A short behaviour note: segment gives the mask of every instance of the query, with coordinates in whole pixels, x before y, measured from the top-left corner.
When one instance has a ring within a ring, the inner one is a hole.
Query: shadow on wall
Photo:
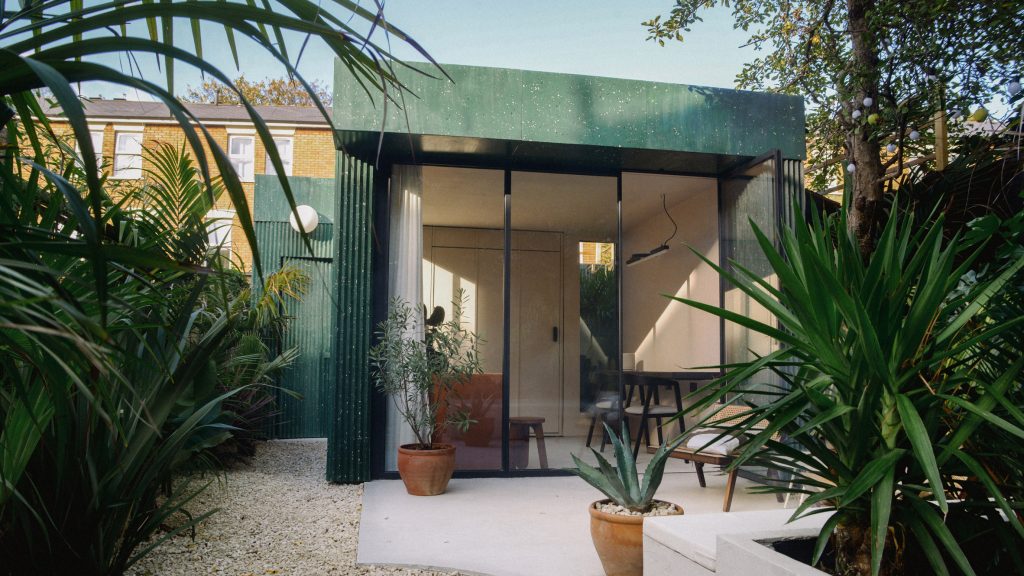
[[[625,174],[623,182],[623,258],[635,252],[645,252],[665,241],[672,232],[673,226],[662,210],[661,193],[666,194],[669,212],[678,226],[678,233],[669,243],[670,249],[666,254],[625,267],[623,281],[623,353],[636,353],[637,370],[649,371],[678,371],[696,367],[718,365],[720,353],[720,323],[713,316],[668,299],[665,295],[676,295],[717,305],[719,301],[719,279],[717,273],[692,252],[692,247],[716,263],[718,259],[717,183],[715,179],[643,174]]]

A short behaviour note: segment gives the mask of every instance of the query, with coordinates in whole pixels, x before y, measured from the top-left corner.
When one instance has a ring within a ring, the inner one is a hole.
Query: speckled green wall
[[[577,75],[453,65],[443,65],[454,83],[425,65],[415,65],[439,78],[401,69],[400,78],[416,96],[404,97],[405,112],[390,104],[384,130],[391,132],[559,143],[746,156],[755,156],[777,147],[786,158],[801,159],[805,158],[803,101],[800,97],[683,85]],[[373,103],[344,66],[335,65],[334,125],[341,130],[380,131],[383,108],[379,93]]]

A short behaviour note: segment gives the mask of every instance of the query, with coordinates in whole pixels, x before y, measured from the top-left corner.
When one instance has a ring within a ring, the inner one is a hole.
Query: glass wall
[[[438,167],[395,166],[391,181],[391,218],[389,282],[392,294],[423,305],[429,317],[451,319],[454,300],[461,294],[464,326],[479,337],[483,373],[456,387],[449,409],[463,413],[470,423],[466,432],[453,428],[444,431],[439,440],[456,444],[456,465],[459,470],[500,470],[502,466],[502,403],[504,251],[504,171]],[[386,470],[395,470],[394,447],[408,441],[406,427],[393,408],[388,412]]]
[[[641,427],[640,389],[652,394],[651,411],[674,414],[681,402],[676,399],[690,393],[688,374],[695,372],[713,372],[721,354],[720,323],[716,317],[669,298],[673,296],[718,305],[720,296],[718,274],[696,254],[702,255],[714,262],[718,262],[718,179],[642,173],[623,173],[622,201],[623,283],[623,357],[626,411],[636,439]],[[658,444],[658,419],[650,418],[643,422],[651,436],[650,445]],[[661,435],[672,437],[680,432],[674,423]],[[636,389],[631,397],[629,387]]]
[[[462,168],[395,166],[390,185],[391,200],[389,289],[391,294],[422,305],[428,315],[451,317],[453,298],[464,297],[464,325],[479,335],[484,373],[456,389],[451,409],[467,415],[469,430],[446,429],[441,440],[456,444],[457,469],[483,471],[558,469],[572,466],[571,454],[586,456],[588,445],[601,448],[604,422],[616,427],[623,413],[633,428],[633,439],[646,425],[651,446],[658,444],[658,419],[642,417],[644,403],[667,419],[679,408],[695,372],[712,372],[722,359],[723,336],[718,318],[668,298],[675,296],[717,305],[722,295],[718,274],[697,255],[719,262],[719,180],[634,172],[622,174],[620,204],[616,177],[512,171],[508,203],[510,228],[505,231],[505,171]],[[723,207],[733,222],[759,209],[756,174],[723,184]],[[395,448],[409,440],[405,426],[392,407],[386,428],[386,470],[395,470]],[[745,258],[748,251],[737,224],[723,230],[732,243],[722,249]],[[751,335],[725,334],[726,350],[753,346]],[[741,302],[734,292],[726,292],[726,304],[733,309],[752,310],[750,302]],[[508,398],[509,421],[503,424],[504,398]],[[503,374],[506,333],[508,337],[507,374]],[[505,286],[507,236],[510,277]],[[662,436],[674,436],[679,430],[672,424]],[[505,324],[505,293],[508,297],[509,322]],[[501,460],[507,443],[508,469]]]
[[[511,193],[510,371],[509,376],[510,417],[509,442],[511,470],[572,467],[571,453],[583,455],[591,423],[603,415],[598,403],[609,393],[614,394],[617,378],[608,377],[617,367],[617,291],[614,262],[617,227],[617,178],[513,171]]]

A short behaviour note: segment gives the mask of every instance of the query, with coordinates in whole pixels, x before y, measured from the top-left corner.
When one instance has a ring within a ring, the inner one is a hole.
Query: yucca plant
[[[628,424],[623,422],[621,438],[612,431],[608,424],[604,423],[605,430],[611,441],[617,467],[612,466],[601,453],[591,448],[598,464],[596,468],[583,461],[573,453],[572,457],[576,467],[573,471],[585,481],[608,497],[613,502],[632,512],[647,513],[654,507],[656,492],[662,482],[665,466],[672,451],[680,445],[685,437],[680,437],[671,442],[662,444],[649,461],[643,474],[643,481],[639,478],[636,464],[632,456]]]
[[[779,329],[724,309],[685,299],[678,300],[780,341],[780,350],[747,363],[724,367],[728,372],[688,412],[700,411],[725,394],[752,401],[749,415],[722,433],[749,432],[753,437],[731,466],[758,464],[789,474],[795,483],[766,490],[792,492],[807,497],[793,515],[835,512],[824,524],[814,554],[815,564],[829,541],[835,548],[834,574],[974,573],[993,558],[978,558],[955,532],[957,524],[970,525],[975,537],[999,543],[1001,571],[1023,572],[1020,487],[984,463],[998,446],[1024,440],[1024,407],[1009,402],[1019,398],[1022,351],[1014,346],[1024,321],[1018,312],[993,322],[989,313],[1024,267],[1024,253],[1016,250],[996,274],[967,287],[962,284],[991,232],[975,234],[969,242],[958,235],[944,240],[942,219],[918,226],[913,219],[894,210],[872,256],[865,260],[841,217],[799,224],[782,232],[780,249],[754,226],[760,246],[780,284],[778,288],[739,264],[735,275],[710,262],[726,279],[777,317]],[[759,378],[769,370],[783,383],[767,390]],[[993,354],[999,355],[998,369],[984,370]],[[780,431],[789,441],[772,440]],[[758,432],[762,419],[770,425]]]

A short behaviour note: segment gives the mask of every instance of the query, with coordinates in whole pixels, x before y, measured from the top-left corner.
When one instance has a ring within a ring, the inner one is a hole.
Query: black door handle
[[[558,328],[559,327],[555,326],[552,329],[552,336],[553,342],[558,342],[559,335],[558,332]]]

